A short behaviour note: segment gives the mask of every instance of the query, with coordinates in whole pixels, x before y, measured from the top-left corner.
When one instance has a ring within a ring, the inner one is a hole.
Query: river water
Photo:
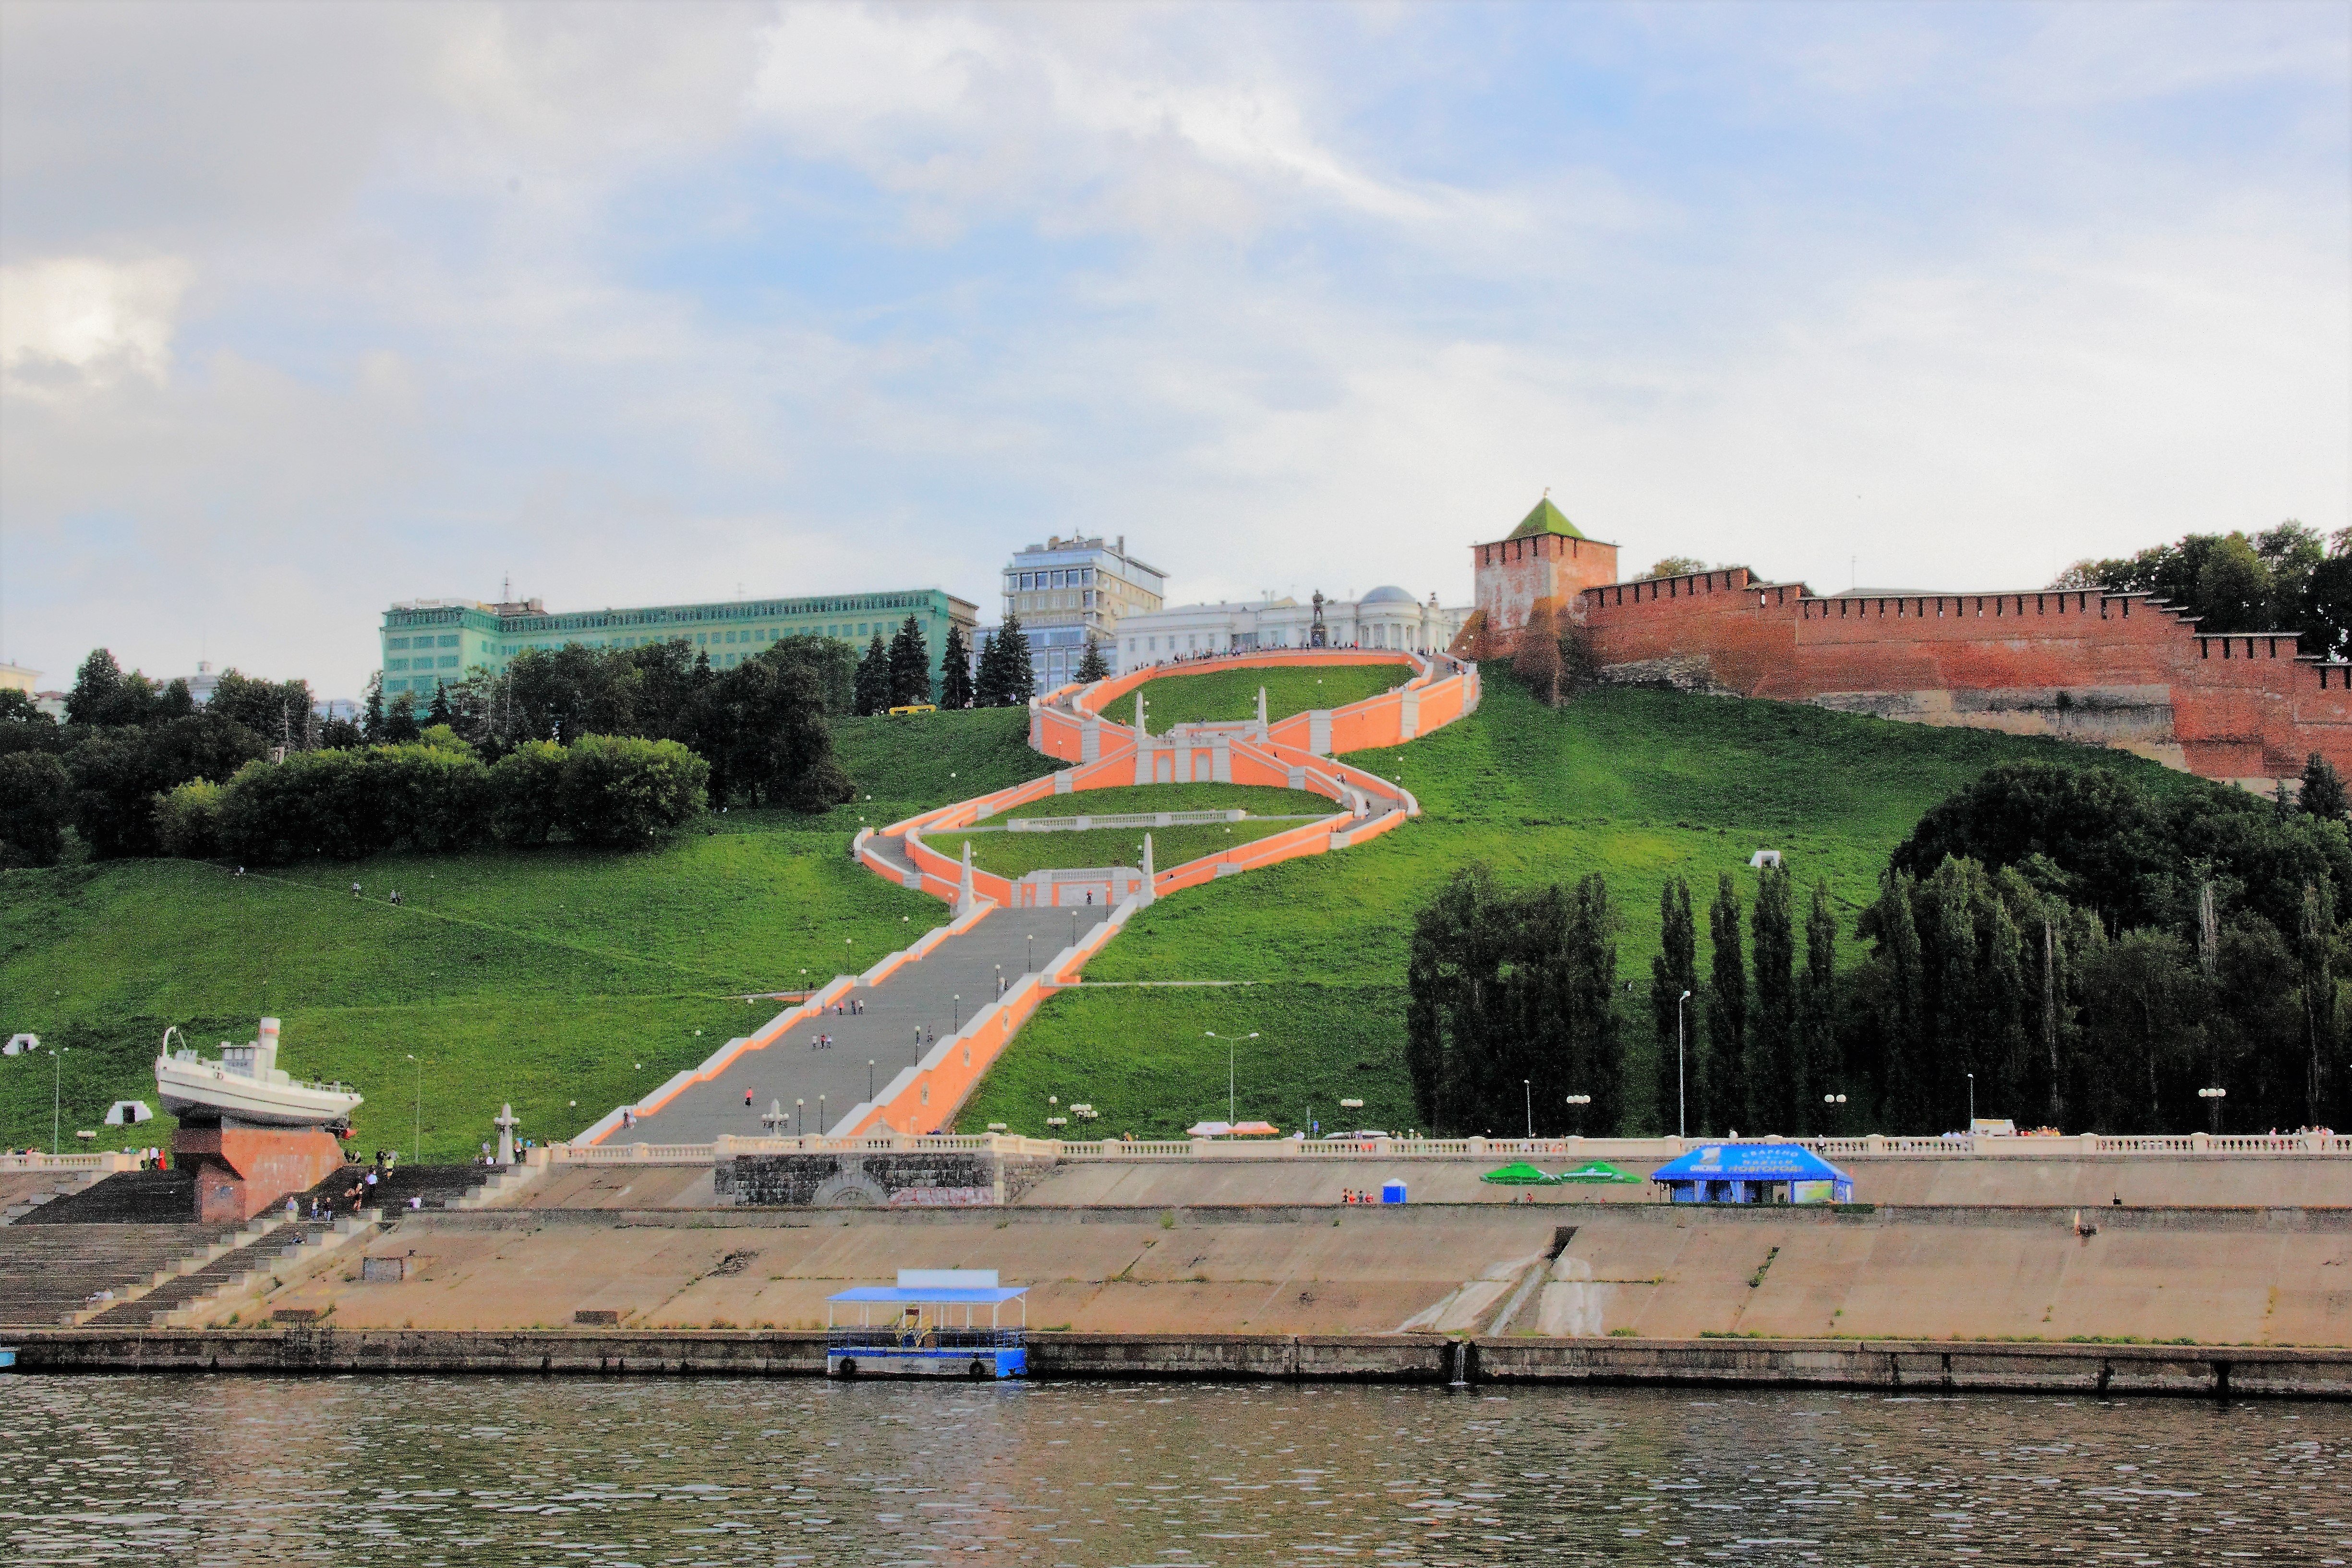
[[[1055,1383],[986,1386],[727,1379],[545,1380],[432,1377],[19,1377],[0,1378],[0,1563],[407,1564],[1284,1564],[2296,1563],[2352,1563],[2352,1409],[2321,1405],[1769,1392],[1597,1391]]]

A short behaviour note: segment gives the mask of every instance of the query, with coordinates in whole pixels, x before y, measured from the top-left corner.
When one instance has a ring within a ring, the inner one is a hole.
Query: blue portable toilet
[[[1674,1203],[1782,1204],[1851,1203],[1851,1177],[1808,1149],[1795,1143],[1706,1144],[1654,1171],[1651,1179],[1667,1186]]]
[[[1382,1205],[1404,1205],[1407,1201],[1407,1184],[1401,1180],[1393,1180],[1384,1183],[1381,1193]]]

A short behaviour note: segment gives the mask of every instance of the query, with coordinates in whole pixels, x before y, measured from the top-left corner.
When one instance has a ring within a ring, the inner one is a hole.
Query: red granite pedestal
[[[343,1147],[334,1135],[320,1128],[277,1128],[183,1125],[173,1139],[174,1164],[195,1171],[196,1218],[201,1223],[233,1223],[247,1220],[281,1202],[289,1194],[307,1190],[337,1171],[344,1162]]]

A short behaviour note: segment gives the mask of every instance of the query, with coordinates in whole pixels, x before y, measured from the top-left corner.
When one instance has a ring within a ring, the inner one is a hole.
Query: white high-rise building
[[[1129,554],[1124,535],[1108,543],[1102,538],[1053,538],[1015,553],[1005,571],[1003,592],[1003,610],[1019,616],[1032,652],[1034,688],[1039,695],[1066,683],[1076,670],[1087,643],[1097,645],[1113,669],[1119,668],[1117,649],[1124,622],[1134,616],[1161,609],[1166,575]]]

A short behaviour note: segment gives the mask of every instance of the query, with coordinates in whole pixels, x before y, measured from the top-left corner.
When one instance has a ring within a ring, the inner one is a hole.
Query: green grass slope
[[[511,1100],[530,1136],[562,1137],[773,1014],[777,1005],[743,994],[798,988],[865,965],[948,918],[939,901],[893,887],[848,860],[855,828],[1038,775],[1052,766],[1025,747],[1026,711],[995,710],[846,721],[838,730],[839,752],[860,799],[824,815],[732,812],[668,846],[628,855],[568,848],[375,859],[233,874],[211,864],[158,859],[0,874],[0,1034],[31,1029],[66,1056],[0,1059],[0,1144],[49,1146],[54,1069],[59,1131],[100,1130],[97,1147],[169,1142],[168,1121],[121,1131],[97,1125],[113,1098],[154,1100],[151,1064],[164,1026],[176,1023],[199,1045],[251,1038],[258,1016],[281,1016],[289,1069],[356,1083],[369,1098],[355,1120],[362,1147],[413,1147],[420,1061],[425,1154],[457,1158],[477,1147],[499,1103]]]
[[[1254,719],[1260,688],[1266,689],[1270,722],[1309,710],[1334,708],[1367,699],[1405,684],[1413,676],[1410,667],[1402,664],[1233,669],[1158,678],[1139,688],[1147,700],[1147,725],[1152,734],[1163,734],[1179,723]],[[1133,696],[1115,700],[1105,710],[1105,716],[1125,723],[1133,720]]]
[[[1751,855],[1761,847],[1781,849],[1803,887],[1825,878],[1843,915],[1847,963],[1859,956],[1851,916],[1872,899],[1885,858],[1928,806],[1993,763],[2028,758],[2129,772],[2158,784],[2179,777],[2126,754],[1980,731],[1897,724],[1800,706],[1632,690],[1593,692],[1554,713],[1536,703],[1499,667],[1490,667],[1480,711],[1397,750],[1356,753],[1349,761],[1405,784],[1422,802],[1423,816],[1359,848],[1286,863],[1173,895],[1138,915],[1087,970],[1087,982],[1245,981],[1202,1002],[1199,991],[1163,985],[1084,989],[1051,1000],[977,1092],[957,1124],[968,1130],[995,1120],[1037,1132],[1048,1095],[1095,1102],[1108,1128],[1159,1137],[1224,1110],[1224,1072],[1202,1067],[1200,1028],[1258,1030],[1268,1073],[1257,1115],[1306,1098],[1306,1086],[1351,1085],[1371,1125],[1410,1124],[1401,1071],[1403,966],[1413,913],[1457,867],[1480,859],[1517,885],[1603,874],[1622,918],[1619,973],[1636,991],[1622,997],[1633,1110],[1624,1131],[1651,1131],[1647,966],[1658,945],[1658,892],[1668,876],[1687,876],[1703,904],[1721,870],[1736,871],[1752,906]],[[1222,1022],[1193,1026],[1212,1005]]]

